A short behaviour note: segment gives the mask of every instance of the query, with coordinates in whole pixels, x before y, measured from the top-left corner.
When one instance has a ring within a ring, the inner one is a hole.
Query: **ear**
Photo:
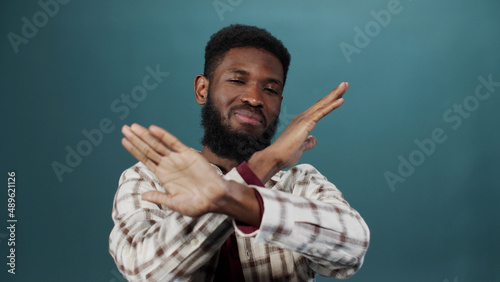
[[[200,75],[197,75],[194,81],[194,84],[195,98],[198,104],[203,105],[206,103],[208,92],[209,86],[209,82],[208,78],[203,75],[199,74]]]

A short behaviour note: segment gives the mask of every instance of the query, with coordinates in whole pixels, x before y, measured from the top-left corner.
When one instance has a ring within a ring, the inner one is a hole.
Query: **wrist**
[[[213,212],[227,215],[238,221],[257,227],[260,225],[261,217],[260,205],[253,189],[234,181],[226,181],[225,194],[217,200],[215,204],[216,208]]]
[[[264,185],[271,177],[281,170],[280,163],[273,152],[268,148],[261,151],[254,153],[247,163],[249,167],[253,172],[261,181]]]

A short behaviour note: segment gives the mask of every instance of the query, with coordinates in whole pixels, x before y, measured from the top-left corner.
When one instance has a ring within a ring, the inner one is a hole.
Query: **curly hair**
[[[283,84],[286,80],[287,74],[291,58],[290,54],[282,42],[269,33],[267,30],[252,26],[237,24],[233,24],[222,29],[212,35],[205,48],[205,58],[204,75],[210,79],[211,79],[216,68],[222,61],[226,52],[233,48],[242,47],[252,47],[266,50],[278,58],[282,65],[284,73]]]

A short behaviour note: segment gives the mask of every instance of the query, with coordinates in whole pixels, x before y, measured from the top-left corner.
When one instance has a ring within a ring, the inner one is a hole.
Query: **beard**
[[[238,132],[232,129],[229,124],[224,124],[221,112],[215,106],[211,98],[210,91],[208,91],[207,100],[201,111],[202,119],[201,124],[204,128],[204,136],[202,140],[202,145],[207,147],[219,157],[236,160],[240,163],[244,161],[248,161],[255,152],[262,150],[269,146],[278,126],[279,118],[275,118],[262,134],[255,136],[249,133],[244,133]],[[231,108],[227,117],[228,121],[234,110],[245,109],[260,114],[263,118],[265,123],[267,124],[266,120],[261,108],[253,107],[247,104],[242,105]]]

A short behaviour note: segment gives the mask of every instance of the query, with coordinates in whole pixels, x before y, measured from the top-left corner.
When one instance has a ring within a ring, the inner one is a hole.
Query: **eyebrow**
[[[229,69],[228,72],[241,74],[244,75],[249,75],[251,74],[247,71],[242,69]],[[269,77],[265,79],[267,80],[265,81],[269,82],[274,83],[280,86],[282,86],[282,84],[281,80],[275,78]]]

